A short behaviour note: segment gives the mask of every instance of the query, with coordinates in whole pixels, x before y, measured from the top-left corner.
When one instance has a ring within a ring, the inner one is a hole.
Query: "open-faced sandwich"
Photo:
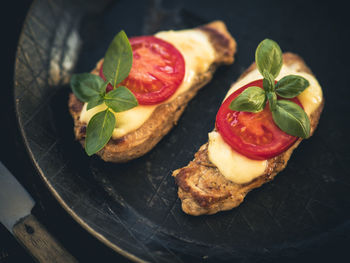
[[[103,59],[99,61],[91,73],[73,75],[71,81],[72,92],[69,99],[69,109],[74,121],[76,139],[84,146],[88,155],[97,154],[105,161],[116,162],[124,162],[141,156],[151,150],[171,128],[175,125],[187,104],[195,95],[199,89],[209,82],[218,65],[233,63],[237,44],[221,21],[216,21],[194,29],[186,30],[160,32],[152,36],[135,37],[128,39],[123,31],[116,36],[110,45]]]
[[[228,210],[237,206],[242,202],[249,191],[273,179],[277,173],[284,169],[293,151],[299,144],[303,138],[307,138],[312,135],[316,128],[324,105],[324,101],[321,87],[311,71],[300,57],[291,53],[282,53],[276,42],[266,39],[260,43],[256,51],[255,58],[256,63],[251,65],[232,86],[217,113],[215,129],[209,135],[209,141],[201,146],[194,159],[185,167],[174,171],[173,175],[178,186],[178,194],[182,202],[182,208],[184,212],[192,215],[213,214],[219,211]]]

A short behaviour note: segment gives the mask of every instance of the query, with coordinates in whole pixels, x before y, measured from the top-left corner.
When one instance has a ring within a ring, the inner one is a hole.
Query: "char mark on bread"
[[[135,130],[117,139],[111,139],[104,148],[97,153],[103,160],[111,162],[125,162],[140,157],[152,149],[171,129],[177,122],[186,107],[188,102],[195,96],[199,89],[208,83],[211,79],[215,70],[219,65],[226,64],[232,64],[234,60],[234,55],[236,51],[236,42],[227,30],[225,24],[220,21],[216,21],[193,30],[200,30],[206,34],[211,44],[215,51],[215,59],[213,63],[205,73],[195,75],[195,80],[190,88],[186,91],[180,94],[170,102],[159,104],[148,119],[144,122],[142,126]],[[86,123],[81,122],[79,118],[84,104],[78,100],[72,92],[69,97],[69,110],[74,120],[74,129],[76,139],[84,146],[86,127]],[[102,64],[102,59],[97,64],[95,69],[92,70],[92,74],[99,74],[99,70]]]
[[[229,210],[241,204],[249,191],[260,186],[265,183],[272,180],[277,174],[285,168],[290,157],[293,151],[300,143],[302,139],[298,139],[291,148],[279,155],[268,160],[268,163],[264,173],[250,182],[243,184],[237,184],[225,178],[214,164],[209,160],[208,153],[208,143],[202,145],[192,161],[185,167],[176,170],[172,173],[178,186],[178,195],[182,202],[182,210],[186,213],[192,215],[214,214],[220,211]],[[283,53],[283,63],[286,65],[292,65],[297,67],[299,72],[312,73],[303,60],[299,56],[292,53]],[[324,104],[324,99],[319,107],[310,115],[311,129],[311,135],[313,134],[317,126]],[[243,73],[239,79],[241,79],[256,68],[255,62]]]

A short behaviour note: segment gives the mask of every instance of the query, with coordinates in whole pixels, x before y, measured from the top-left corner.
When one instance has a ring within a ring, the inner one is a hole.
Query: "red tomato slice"
[[[182,55],[174,46],[167,42],[153,36],[142,36],[140,37],[134,37],[129,39],[133,52],[133,63],[129,75],[120,85],[125,86],[131,90],[140,104],[157,104],[167,99],[172,95],[173,95],[182,82],[185,74],[185,62]],[[100,76],[104,79],[102,67],[100,68]],[[111,90],[113,86],[109,85],[107,88],[107,92]]]
[[[233,93],[224,101],[219,110],[216,117],[216,128],[223,138],[225,142],[229,144],[234,150],[252,159],[263,160],[277,156],[291,147],[298,138],[290,135],[281,130],[274,122],[272,116],[268,102],[263,111],[258,113],[240,112],[230,110],[229,107],[230,103],[244,90],[249,87],[254,86],[262,87],[263,80],[256,80],[244,86]],[[296,97],[290,100],[302,107],[300,102]]]

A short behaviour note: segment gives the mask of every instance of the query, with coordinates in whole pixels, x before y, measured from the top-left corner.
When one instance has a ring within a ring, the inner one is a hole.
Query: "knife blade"
[[[49,262],[66,263],[77,262],[75,258],[67,252],[59,242],[48,233],[44,226],[39,223],[31,211],[35,204],[34,200],[30,195],[10,172],[0,161],[0,221],[31,253],[39,262]]]
[[[16,179],[7,169],[0,161],[0,218],[0,222],[13,234],[13,226],[21,219],[31,214],[31,211],[35,204],[34,200],[32,198],[28,193],[19,183]]]

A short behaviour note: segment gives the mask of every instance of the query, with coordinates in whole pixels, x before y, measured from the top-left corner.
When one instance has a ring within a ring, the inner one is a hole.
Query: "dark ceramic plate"
[[[330,241],[349,234],[350,204],[349,145],[347,109],[350,90],[339,75],[347,77],[349,67],[343,55],[346,49],[346,28],[339,11],[321,3],[313,5],[298,0],[286,6],[280,1],[173,1],[67,1],[41,0],[34,3],[28,14],[20,39],[16,61],[15,82],[16,105],[19,123],[28,150],[41,176],[60,203],[85,228],[103,242],[125,256],[136,261],[176,262],[205,260],[209,262],[240,260],[274,259],[297,256],[304,251],[326,247]],[[67,83],[72,72],[86,72],[92,69],[104,52],[115,33],[123,28],[130,36],[156,33],[160,30],[190,28],[216,19],[224,20],[238,44],[238,53],[234,65],[220,68],[212,80],[189,104],[178,125],[150,152],[143,157],[125,164],[105,163],[95,156],[89,158],[73,136],[73,123],[67,109],[69,89]],[[171,172],[189,162],[201,144],[207,141],[207,134],[213,127],[216,112],[227,89],[253,60],[256,46],[265,36],[276,40],[282,48],[299,54],[304,58],[323,86],[326,104],[318,129],[312,138],[303,142],[293,155],[286,169],[273,181],[250,193],[243,204],[234,210],[210,216],[191,217],[182,212]]]

